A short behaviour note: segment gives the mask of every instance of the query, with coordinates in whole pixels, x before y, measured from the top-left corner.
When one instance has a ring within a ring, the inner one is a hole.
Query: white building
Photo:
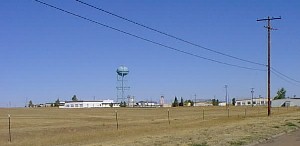
[[[226,106],[226,102],[221,102],[217,105],[220,106]],[[229,102],[229,104],[230,104],[230,103]]]
[[[194,101],[194,106],[213,106],[212,101],[211,99],[197,99],[195,103]]]
[[[59,108],[93,108],[110,107],[120,107],[120,104],[118,103],[114,103],[113,100],[104,100],[102,101],[69,101],[61,102]]]
[[[256,106],[261,106],[268,105],[268,99],[266,98],[253,98],[253,105]],[[251,106],[252,104],[252,99],[244,99],[240,100],[236,100],[235,106]]]
[[[139,107],[159,107],[160,106],[157,102],[153,101],[140,101],[136,103],[136,106]]]
[[[197,102],[193,104],[195,105],[193,106],[213,106],[212,102]]]

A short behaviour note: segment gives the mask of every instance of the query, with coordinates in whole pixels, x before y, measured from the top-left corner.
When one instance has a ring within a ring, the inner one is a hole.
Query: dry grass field
[[[272,116],[267,117],[267,107],[230,107],[228,117],[228,111],[223,107],[176,107],[178,108],[109,108],[87,109],[30,108],[26,108],[0,109],[0,140],[1,146],[51,146],[56,145],[63,146],[84,145],[88,146],[125,145],[150,145],[191,145],[189,146],[226,145],[243,145],[265,139],[276,134],[296,129],[300,126],[300,108],[272,108]],[[8,130],[8,114],[11,114],[11,128],[12,142],[8,141],[9,137]],[[115,109],[118,113],[119,128],[117,131]],[[168,109],[170,110],[170,125],[168,119]],[[203,109],[204,111],[204,120],[203,117]]]

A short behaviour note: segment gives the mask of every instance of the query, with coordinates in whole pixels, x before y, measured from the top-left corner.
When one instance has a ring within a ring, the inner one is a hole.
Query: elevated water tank
[[[126,76],[129,72],[128,68],[122,65],[123,66],[118,67],[116,72],[118,72],[116,73],[120,76]]]

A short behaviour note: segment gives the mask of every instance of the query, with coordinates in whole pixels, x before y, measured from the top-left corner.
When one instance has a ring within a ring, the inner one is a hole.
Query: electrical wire
[[[180,41],[194,46],[200,48],[210,51],[214,53],[235,59],[246,62],[258,65],[265,66],[267,66],[264,64],[255,62],[244,59],[227,54],[211,49],[189,41],[181,38],[164,32],[153,28],[132,20],[116,14],[103,9],[95,6],[91,4],[84,2],[80,0],[75,0],[78,2],[92,8],[96,9],[105,13],[121,19],[134,24],[142,27],[147,29],[158,33],[172,38]],[[272,69],[271,71],[273,74],[287,82],[292,83],[290,84],[297,85],[290,81],[288,81],[291,80],[295,82],[300,83],[300,81],[298,81],[288,76],[283,74],[272,67],[270,68]],[[285,78],[290,79],[288,80],[286,80]],[[205,58],[200,57],[203,59]],[[188,54],[191,55],[193,54]],[[211,59],[210,61],[212,61]],[[219,61],[218,63],[220,63]],[[228,65],[227,63],[226,65]],[[280,76],[284,76],[282,77]],[[194,54],[193,55],[194,57]]]
[[[279,78],[293,85],[298,86],[300,87],[300,85],[296,84],[297,83],[291,82],[291,81],[286,79],[281,76],[279,76],[281,75],[273,70],[271,70],[272,73]]]
[[[132,20],[119,15],[113,13],[103,9],[87,3],[80,0],[75,0],[78,2],[92,8],[96,9],[105,13],[121,19],[134,24],[142,27],[147,29],[158,33],[169,37],[180,41],[191,45],[208,51],[221,55],[238,60],[249,63],[263,66],[267,66],[264,64],[260,63],[244,59],[237,57],[224,53],[208,48],[192,42],[181,38],[164,32],[151,27],[145,25]]]
[[[111,26],[107,25],[91,19],[74,13],[63,9],[47,3],[39,0],[34,0],[39,3],[55,9],[71,15],[85,20],[102,26],[113,30],[119,32],[136,38],[153,44],[169,49],[175,51],[188,55],[192,56],[206,60],[217,63],[229,66],[246,69],[251,70],[262,71],[266,71],[266,70],[254,68],[242,66],[234,64],[224,62],[208,58],[195,54],[185,51],[172,47],[154,41],[146,38],[141,37],[137,35],[127,32]]]
[[[271,67],[272,71],[273,71],[281,75],[282,76],[283,76],[288,79],[298,83],[300,83],[300,81],[294,79],[282,73],[275,69],[276,68]]]

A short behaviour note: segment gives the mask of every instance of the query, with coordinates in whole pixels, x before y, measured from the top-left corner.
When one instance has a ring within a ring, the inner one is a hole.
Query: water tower
[[[125,90],[129,90],[130,88],[131,87],[127,86],[126,74],[127,76],[129,72],[128,68],[122,65],[123,66],[118,67],[116,73],[117,71],[117,88],[116,86],[117,90],[117,102],[125,102]]]
[[[163,107],[164,103],[164,96],[161,96],[160,101],[160,106]]]

